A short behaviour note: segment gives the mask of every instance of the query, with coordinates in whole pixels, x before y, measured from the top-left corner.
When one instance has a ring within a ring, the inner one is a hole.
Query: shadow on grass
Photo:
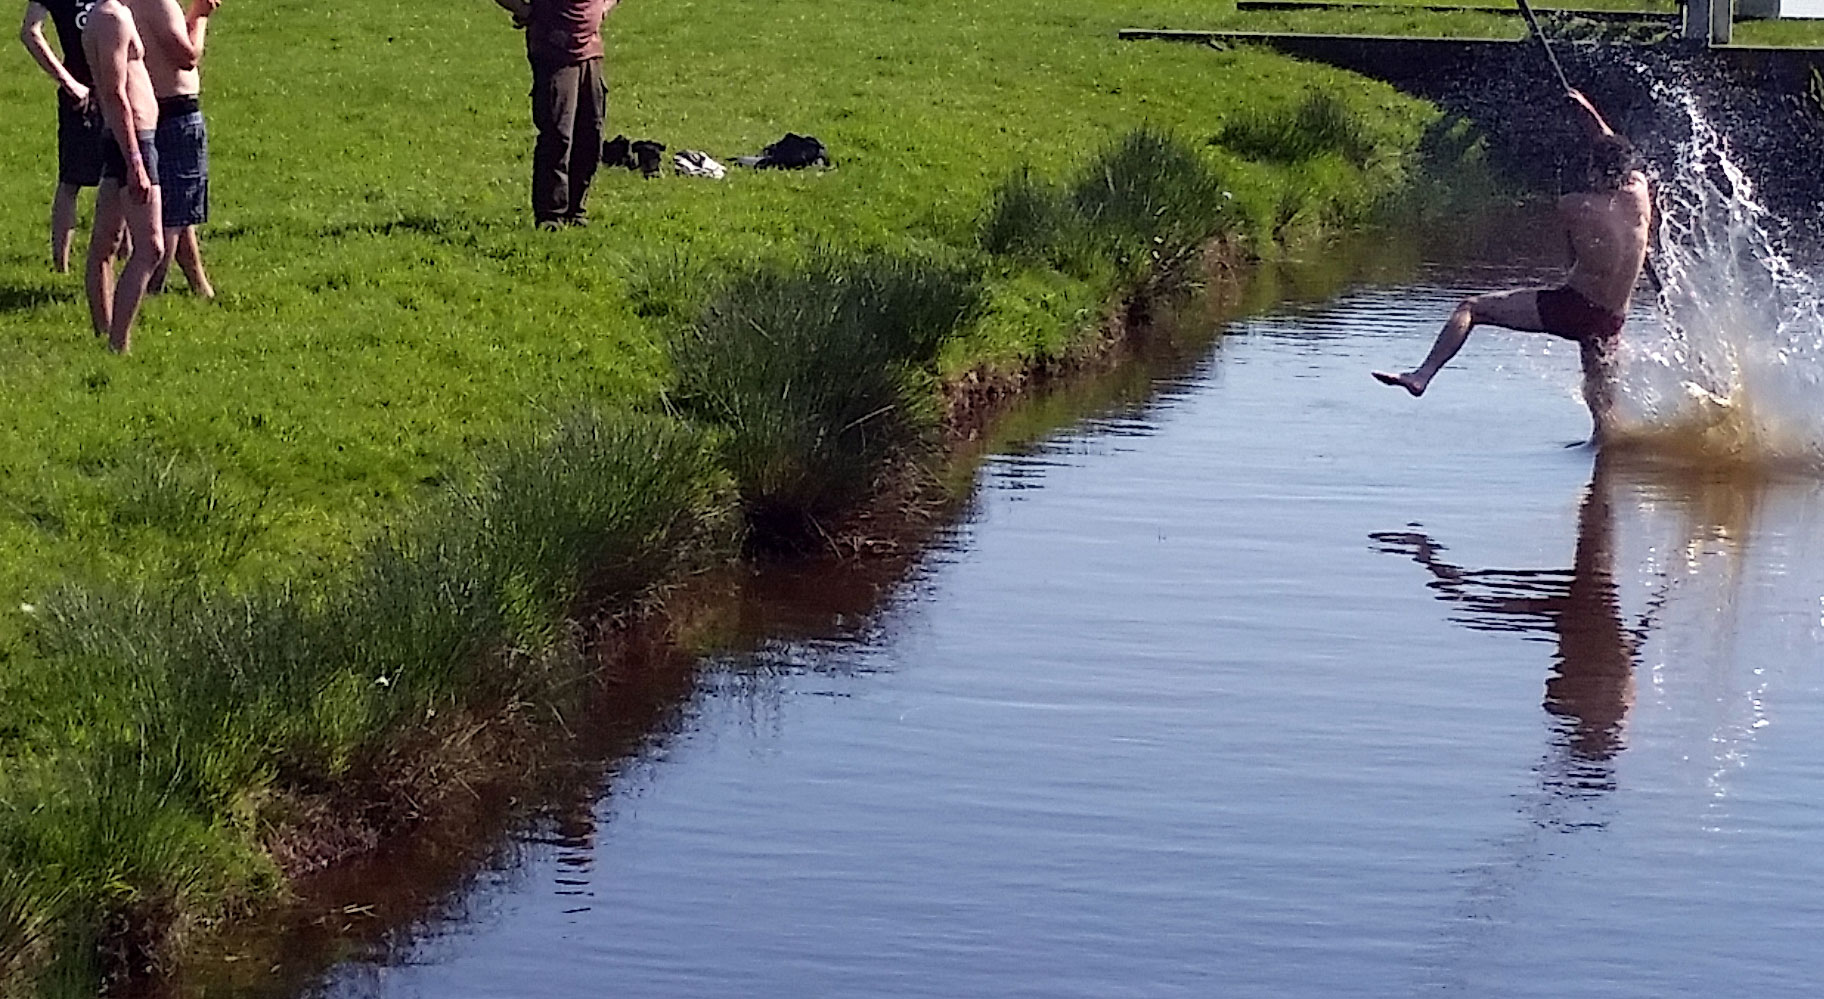
[[[59,287],[34,284],[16,284],[0,280],[0,313],[26,312],[46,306],[74,301],[77,297],[77,290],[73,287]]]
[[[451,242],[473,242],[473,230],[483,225],[476,220],[419,213],[404,213],[390,218],[369,220],[353,220],[329,224],[318,230],[317,236],[329,238],[352,236],[390,236],[400,234],[415,234]]]

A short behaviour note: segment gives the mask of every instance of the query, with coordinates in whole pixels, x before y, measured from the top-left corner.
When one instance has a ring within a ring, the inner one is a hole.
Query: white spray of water
[[[1776,244],[1777,218],[1757,200],[1753,182],[1733,155],[1726,136],[1709,120],[1694,93],[1681,85],[1660,83],[1657,96],[1689,118],[1690,136],[1679,150],[1674,172],[1660,179],[1662,229],[1657,263],[1666,285],[1660,304],[1661,325],[1638,329],[1622,367],[1618,411],[1624,437],[1657,450],[1664,449],[1707,460],[1824,465],[1824,305],[1818,280],[1792,263]]]

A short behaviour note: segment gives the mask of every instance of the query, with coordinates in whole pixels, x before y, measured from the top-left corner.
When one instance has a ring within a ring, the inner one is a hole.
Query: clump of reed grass
[[[1089,231],[1126,267],[1155,265],[1220,233],[1234,217],[1221,177],[1190,145],[1164,132],[1143,128],[1129,133],[1084,168],[1070,188],[1071,203]]]
[[[34,883],[25,870],[14,867],[0,867],[0,989],[8,982],[20,980],[30,968],[43,962],[50,947],[57,917],[57,897],[47,894],[42,885]]]
[[[991,254],[1007,256],[1043,257],[1080,234],[1083,220],[1064,191],[1034,174],[1029,166],[1022,166],[1004,181],[992,195],[989,210],[979,235],[980,246]]]
[[[230,571],[250,551],[266,527],[261,517],[266,499],[232,487],[212,464],[198,458],[144,451],[105,472],[101,480],[108,495],[109,517],[107,528],[120,538],[120,549],[133,551],[140,562],[163,562],[165,578],[184,579],[207,573]]]
[[[688,325],[700,310],[714,283],[716,274],[715,265],[699,253],[691,253],[675,247],[667,249],[650,249],[634,253],[627,262],[627,292],[634,314],[669,331],[674,331]]]
[[[1201,243],[1236,227],[1239,217],[1221,174],[1192,146],[1168,133],[1143,127],[1118,139],[1082,168],[1067,185],[1049,184],[1023,168],[998,187],[978,241],[991,254],[1040,259],[1072,274],[1087,275],[1108,266],[1130,282],[1173,261]]]
[[[567,639],[560,622],[586,598],[603,613],[628,608],[655,585],[729,548],[727,485],[703,434],[670,419],[580,410],[548,431],[503,444],[487,455],[480,473],[429,501],[400,528],[373,539],[345,574],[312,587],[146,589],[68,585],[39,609],[38,660],[7,684],[22,696],[33,731],[14,735],[43,745],[36,779],[10,771],[0,789],[0,870],[58,870],[77,918],[97,925],[107,914],[150,905],[178,911],[255,886],[271,875],[248,826],[266,787],[318,787],[385,749],[396,732],[442,709],[554,696],[554,678],[538,669]],[[0,884],[0,955],[40,938],[51,916],[15,879]],[[83,698],[57,697],[53,688],[86,690]]]
[[[670,398],[681,411],[720,430],[722,459],[734,477],[750,525],[760,541],[788,540],[815,526],[815,520],[866,495],[891,455],[917,445],[934,425],[930,366],[943,339],[959,327],[978,301],[977,278],[967,269],[920,258],[873,253],[848,254],[820,251],[801,264],[773,264],[734,278],[718,292],[697,321],[670,344],[677,384]]]
[[[1331,153],[1360,169],[1367,166],[1376,154],[1377,145],[1364,116],[1338,95],[1324,90],[1309,91],[1293,108],[1248,109],[1226,123],[1213,141],[1245,158],[1283,164],[1296,164]]]

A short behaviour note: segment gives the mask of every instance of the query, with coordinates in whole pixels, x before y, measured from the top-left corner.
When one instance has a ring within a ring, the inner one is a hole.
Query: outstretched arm
[[[43,25],[50,15],[48,9],[38,3],[27,1],[19,37],[22,43],[48,77],[80,104],[89,97],[89,88],[76,80],[58,56],[50,47],[43,34]]]
[[[1613,130],[1588,98],[1578,90],[1572,89],[1566,92],[1572,104],[1579,110],[1578,117],[1586,132],[1593,138],[1615,134]]]
[[[512,15],[516,26],[524,26],[529,20],[531,12],[531,3],[527,0],[495,0],[496,4]]]

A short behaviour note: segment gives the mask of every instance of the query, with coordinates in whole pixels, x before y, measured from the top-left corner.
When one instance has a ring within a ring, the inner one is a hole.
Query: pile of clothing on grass
[[[735,157],[734,162],[740,166],[758,169],[803,169],[813,167],[828,169],[834,165],[823,142],[811,136],[787,133],[783,138],[764,147],[758,155]],[[652,139],[630,140],[626,135],[618,135],[603,144],[602,159],[603,165],[636,171],[650,179],[661,175],[667,146],[663,143]],[[727,176],[727,168],[702,150],[687,149],[676,152],[671,159],[672,171],[678,175],[721,180]]]

